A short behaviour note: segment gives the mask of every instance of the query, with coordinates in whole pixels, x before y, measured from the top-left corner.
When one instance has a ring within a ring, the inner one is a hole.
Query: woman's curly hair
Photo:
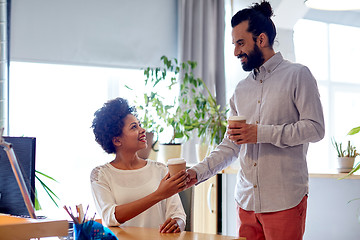
[[[95,141],[101,145],[105,152],[110,153],[115,153],[116,151],[112,141],[114,137],[122,136],[122,130],[124,126],[124,120],[127,115],[130,114],[137,116],[135,107],[131,107],[126,99],[120,98],[116,98],[107,102],[99,109],[94,113],[94,118],[92,124],[93,131],[95,136]]]

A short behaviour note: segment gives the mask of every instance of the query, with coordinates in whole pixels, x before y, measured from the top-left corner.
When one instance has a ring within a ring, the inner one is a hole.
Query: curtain
[[[177,0],[89,0],[63,0],[59,1],[39,0],[19,0],[13,1],[11,15],[11,61],[19,61],[75,65],[131,68],[135,69],[160,65],[160,57],[165,54],[170,57],[177,57]]]
[[[213,95],[216,96],[217,101],[223,108],[226,104],[225,93],[224,52],[225,11],[224,4],[224,0],[178,0],[178,32],[179,42],[178,56],[179,62],[190,60],[197,62],[197,66],[194,72],[195,76],[202,78]],[[196,162],[195,147],[195,143],[199,140],[195,139],[190,139],[183,147],[183,157],[189,162]]]

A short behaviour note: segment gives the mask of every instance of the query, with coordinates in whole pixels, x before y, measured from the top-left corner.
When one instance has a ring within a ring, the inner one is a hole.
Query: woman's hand
[[[182,191],[186,188],[186,184],[187,174],[185,170],[183,170],[174,175],[175,176],[170,177],[170,175],[168,172],[166,175],[161,181],[158,188],[157,188],[156,192],[161,195],[163,199],[170,197],[175,194]]]
[[[159,231],[162,233],[177,233],[183,230],[184,230],[185,225],[182,219],[176,219],[168,218],[160,227]]]
[[[164,199],[168,198],[177,193],[184,190],[186,188],[186,184],[187,174],[185,170],[183,170],[171,177],[169,173],[162,179],[158,187],[155,191],[148,195],[142,198],[126,204],[119,205],[115,207],[115,215],[116,219],[119,223],[123,223],[133,218]],[[169,228],[166,228],[166,232]]]

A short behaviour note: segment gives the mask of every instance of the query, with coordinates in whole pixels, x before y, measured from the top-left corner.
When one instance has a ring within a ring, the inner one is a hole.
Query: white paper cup
[[[228,119],[228,124],[233,123],[246,123],[246,119],[245,116],[230,116]]]
[[[182,158],[171,158],[173,159],[168,159],[167,164],[168,170],[169,168],[170,176],[176,175],[175,174],[182,170],[186,169],[186,161]]]

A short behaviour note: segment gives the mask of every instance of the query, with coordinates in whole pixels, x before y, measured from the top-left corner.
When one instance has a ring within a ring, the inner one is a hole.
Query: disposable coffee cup
[[[171,158],[173,159],[168,159],[167,164],[170,174],[171,177],[180,171],[186,169],[186,161],[182,158]]]
[[[245,116],[230,116],[228,119],[228,124],[233,123],[246,123],[246,119]]]

